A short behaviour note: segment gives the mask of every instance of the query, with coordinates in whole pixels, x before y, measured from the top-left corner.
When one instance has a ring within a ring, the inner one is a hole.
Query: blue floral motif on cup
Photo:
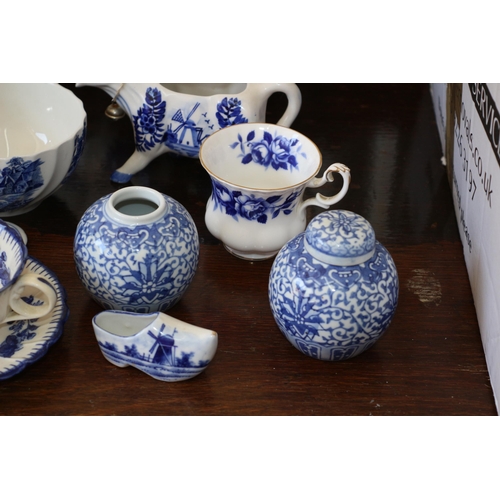
[[[289,215],[293,210],[302,191],[301,189],[294,191],[284,199],[284,195],[274,195],[267,198],[258,198],[253,194],[249,196],[238,190],[233,191],[224,186],[212,178],[213,191],[212,192],[212,197],[214,201],[214,210],[220,209],[233,218],[238,221],[240,217],[247,220],[256,221],[262,224],[266,224],[270,216],[274,220],[281,212],[285,215]]]
[[[25,160],[19,157],[14,157],[7,162],[7,166],[0,170],[0,210],[4,211],[13,210],[25,206],[33,199],[35,191],[44,185],[44,182],[40,167],[44,162],[40,159],[32,160]]]
[[[234,149],[239,146],[241,153],[240,157],[243,164],[247,164],[254,162],[267,168],[270,166],[276,170],[282,169],[289,170],[298,169],[298,155],[306,157],[305,153],[301,151],[301,142],[296,138],[287,138],[276,133],[274,137],[271,133],[264,131],[261,139],[256,139],[256,132],[253,130],[247,134],[246,141],[238,133],[238,140],[229,146]]]
[[[166,103],[162,98],[160,90],[156,88],[148,87],[145,96],[145,102],[133,117],[136,147],[138,151],[148,151],[155,147],[162,140],[164,133],[164,125],[163,121],[165,117],[166,107]]]
[[[11,278],[10,270],[7,261],[7,255],[5,251],[0,252],[0,288],[3,288],[6,284],[10,282]]]

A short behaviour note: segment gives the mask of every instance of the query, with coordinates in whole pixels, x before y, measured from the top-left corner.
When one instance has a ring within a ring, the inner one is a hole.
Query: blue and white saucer
[[[16,321],[0,325],[0,380],[9,378],[19,373],[32,363],[44,356],[47,352],[48,348],[58,340],[63,332],[63,328],[69,314],[69,310],[66,303],[66,294],[65,290],[58,280],[54,273],[34,258],[28,256],[25,267],[25,271],[34,272],[51,284],[57,294],[56,304],[52,312],[42,318],[30,320]]]

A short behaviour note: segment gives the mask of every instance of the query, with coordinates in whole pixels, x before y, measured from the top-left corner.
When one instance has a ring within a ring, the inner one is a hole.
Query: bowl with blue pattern
[[[359,355],[374,345],[387,330],[394,316],[397,307],[399,292],[398,274],[394,261],[386,248],[376,240],[374,230],[368,221],[359,215],[346,210],[332,210],[320,214],[311,220],[305,231],[288,242],[277,255],[271,270],[269,282],[269,297],[272,313],[279,328],[288,341],[301,352],[313,358],[328,361],[340,361]]]
[[[82,102],[69,90],[57,84],[40,83],[1,83],[0,91],[0,217],[22,214],[34,209],[64,183],[75,169],[83,151],[86,128],[86,114]]]

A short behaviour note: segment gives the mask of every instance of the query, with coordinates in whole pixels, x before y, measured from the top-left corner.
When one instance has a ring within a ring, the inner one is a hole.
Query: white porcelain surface
[[[163,313],[141,314],[119,311],[104,311],[93,317],[93,328],[103,355],[108,361],[120,367],[133,366],[154,378],[163,381],[174,382],[192,378],[201,373],[213,359],[217,349],[218,337],[216,332],[181,321]]]
[[[0,380],[9,378],[21,372],[29,365],[46,355],[48,350],[62,335],[64,325],[68,317],[69,312],[66,302],[66,292],[54,273],[34,258],[28,257],[24,271],[37,274],[41,278],[47,281],[52,286],[56,293],[56,304],[50,313],[42,318],[22,321],[17,321],[0,326]]]
[[[0,325],[7,322],[39,318],[46,315],[55,307],[56,294],[52,286],[39,278],[38,274],[25,272],[25,264],[28,256],[27,249],[19,232],[13,227],[0,220]]]
[[[243,259],[260,260],[274,256],[286,242],[304,230],[306,223],[306,207],[312,205],[327,208],[341,200],[347,192],[350,181],[350,171],[345,165],[338,163],[329,166],[321,176],[315,177],[321,169],[321,155],[315,144],[305,136],[289,128],[263,123],[247,123],[222,129],[206,139],[200,150],[200,161],[211,177],[213,190],[206,207],[205,222],[211,234],[222,241],[229,252]],[[337,195],[326,197],[317,192],[315,197],[303,200],[304,188],[316,188],[333,181],[335,173],[339,173],[343,180]]]
[[[205,139],[216,131],[240,123],[265,121],[267,102],[272,93],[281,92],[287,96],[288,105],[278,124],[290,127],[299,112],[301,105],[301,94],[299,89],[294,83],[250,83],[246,84],[180,83],[94,83],[92,84],[77,84],[77,86],[88,85],[99,87],[108,93],[123,109],[133,123],[136,150],[123,166],[116,170],[111,177],[114,182],[125,183],[129,181],[132,175],[140,171],[159,155],[169,152],[188,157],[198,157],[200,146]]]
[[[53,193],[74,170],[82,153],[85,135],[86,115],[82,102],[69,90],[57,84],[27,84],[1,83],[0,88],[0,216],[14,215],[32,210],[44,199]]]

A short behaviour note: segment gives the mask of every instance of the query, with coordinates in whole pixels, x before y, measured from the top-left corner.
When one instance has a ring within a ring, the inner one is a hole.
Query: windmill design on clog
[[[213,358],[217,349],[218,337],[216,332],[186,323],[160,312],[147,314],[108,310],[97,314],[93,320],[94,331],[103,355],[109,361],[119,367],[133,366],[156,379],[173,382],[192,378],[199,374],[206,368]]]
[[[176,327],[171,334],[163,334],[166,325],[163,323],[157,336],[152,331],[148,330],[148,335],[152,337],[155,341],[153,345],[149,351],[153,356],[152,362],[160,364],[168,364],[175,367],[175,350],[177,346],[175,345],[174,336],[177,331]]]

